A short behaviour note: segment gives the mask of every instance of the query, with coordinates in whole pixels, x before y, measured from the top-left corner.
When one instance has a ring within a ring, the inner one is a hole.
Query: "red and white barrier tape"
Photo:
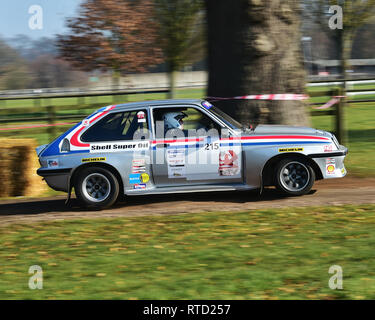
[[[334,97],[323,105],[318,107],[313,107],[313,109],[321,110],[323,109],[327,109],[331,107],[337,103],[340,102],[341,97],[342,98],[346,98],[346,96],[334,96]]]
[[[322,106],[314,107],[311,108],[319,110],[323,109],[327,109],[331,107],[335,104],[339,102],[341,100],[337,98],[334,98],[330,100],[323,105]]]
[[[305,100],[309,99],[309,96],[304,94],[265,94],[261,95],[250,95],[230,97],[209,97],[205,98],[210,101],[235,100],[266,100],[289,101],[298,101]],[[340,98],[344,98],[347,96],[335,96],[330,100],[323,105],[318,107],[313,107],[313,109],[326,109],[331,107],[340,101]]]
[[[288,101],[299,100],[305,100],[309,98],[309,96],[304,94],[262,94],[260,95],[247,95],[243,96],[227,97],[228,98],[220,97],[207,97],[207,100],[213,101],[226,100],[274,100],[283,101],[290,100]]]

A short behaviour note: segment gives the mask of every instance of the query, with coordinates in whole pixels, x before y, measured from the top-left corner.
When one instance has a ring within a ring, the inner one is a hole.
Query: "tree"
[[[208,96],[228,97],[251,94],[282,93],[303,93],[305,88],[305,74],[300,44],[300,40],[299,1],[295,0],[239,0],[235,1],[219,0],[206,0],[206,4],[208,19],[208,63],[209,73]],[[296,124],[306,125],[309,121],[304,102],[300,101],[277,101],[230,100],[216,103],[227,112],[243,124],[271,123]]]
[[[132,72],[143,72],[148,67],[161,63],[161,51],[156,41],[156,29],[157,25],[152,15],[153,5],[150,0],[131,1],[127,0],[87,0],[81,5],[79,17],[68,19],[69,34],[59,36],[58,44],[62,57],[71,62],[77,67],[83,70],[88,71],[99,69],[103,71],[111,70],[114,77],[114,83],[117,88],[119,75]]]
[[[58,54],[56,44],[56,38],[52,37],[43,37],[33,40],[29,36],[23,35],[17,35],[6,39],[7,44],[17,51],[20,56],[28,61],[32,61],[42,55],[52,55],[56,56]]]
[[[52,55],[46,54],[45,55],[41,55],[36,58],[31,62],[29,64],[34,80],[32,84],[33,88],[66,87],[81,86],[87,85],[87,74],[76,70],[73,70],[70,64],[66,61],[59,59]]]
[[[11,90],[22,89],[27,87],[32,81],[32,75],[29,69],[27,62],[19,56],[17,52],[6,44],[0,39],[0,89]]]
[[[187,63],[196,60],[196,56],[201,57],[197,52],[205,52],[200,44],[204,43],[202,35],[203,35],[202,20],[199,20],[202,4],[202,0],[155,0],[155,18],[158,22],[159,28],[159,39],[165,58],[168,70],[170,82],[170,98],[174,98],[175,94],[175,83],[176,73]]]
[[[375,24],[367,24],[359,28],[354,39],[352,51],[352,58],[357,59],[373,59],[375,56],[375,41],[369,41],[369,39],[373,39],[375,34]]]

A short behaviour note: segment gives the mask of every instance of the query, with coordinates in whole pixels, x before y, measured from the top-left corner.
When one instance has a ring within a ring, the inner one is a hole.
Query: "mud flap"
[[[261,196],[263,192],[264,188],[263,178],[261,174],[260,179],[261,183],[260,184],[259,192],[259,196]]]
[[[71,197],[72,188],[73,188],[71,184],[71,179],[69,178],[68,193],[67,198],[65,202],[65,205],[68,205],[70,201]]]

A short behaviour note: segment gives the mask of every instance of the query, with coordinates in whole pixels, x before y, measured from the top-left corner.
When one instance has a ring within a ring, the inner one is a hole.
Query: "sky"
[[[48,37],[66,31],[65,24],[65,19],[76,15],[79,6],[84,0],[0,0],[0,37],[5,38],[9,38],[19,34],[26,35],[33,39],[37,39],[43,37]],[[36,11],[29,12],[30,7],[37,5],[42,9],[43,20],[35,20],[35,18],[41,17],[34,15],[38,12]],[[30,28],[30,20],[31,24],[32,28]]]

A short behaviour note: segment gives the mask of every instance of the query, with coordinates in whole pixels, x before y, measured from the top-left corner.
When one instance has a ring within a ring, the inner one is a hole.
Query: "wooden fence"
[[[144,90],[142,91],[127,91],[101,92],[74,94],[47,94],[36,96],[32,95],[26,96],[14,96],[0,97],[0,124],[40,122],[45,122],[50,125],[46,130],[52,139],[56,137],[56,127],[52,126],[61,120],[76,121],[83,119],[94,110],[104,106],[95,99],[99,97],[111,97],[113,105],[118,103],[121,96],[121,102],[127,102],[128,95],[149,94],[162,94],[168,96],[169,90]],[[315,116],[329,115],[333,117],[333,125],[336,136],[340,143],[345,144],[347,140],[347,135],[345,125],[345,104],[350,103],[375,102],[375,99],[353,100],[349,100],[346,98],[340,98],[338,103],[327,110],[312,110],[310,115]],[[334,89],[322,91],[316,91],[309,93],[310,97],[335,97],[343,95],[341,88],[334,88]],[[65,98],[76,98],[77,105],[68,105],[54,106],[51,99],[62,99]],[[21,100],[25,101],[29,100],[33,100],[33,106],[25,107],[11,107],[7,105],[8,101],[16,101]],[[375,89],[370,90],[351,90],[347,92],[353,94],[367,92],[373,92]],[[310,106],[322,105],[322,103],[311,103]]]
[[[334,97],[338,97],[338,102],[333,105],[329,110],[315,110],[311,111],[311,116],[318,116],[329,115],[333,116],[333,126],[335,134],[338,140],[342,144],[346,144],[348,140],[347,131],[345,124],[345,104],[356,103],[375,102],[375,99],[362,99],[350,100],[345,95],[342,88],[334,88],[334,89],[323,91],[311,92],[309,97],[320,97],[325,96]],[[372,93],[375,89],[368,89],[364,90],[353,90],[347,91],[347,94],[352,94],[361,93],[363,94],[367,92]],[[310,106],[322,105],[322,103],[311,103]]]

